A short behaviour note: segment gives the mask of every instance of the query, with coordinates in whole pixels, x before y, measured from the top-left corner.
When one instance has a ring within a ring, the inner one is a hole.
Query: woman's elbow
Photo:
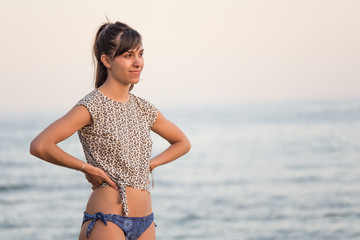
[[[188,153],[190,151],[191,147],[191,143],[187,137],[184,142],[184,154]]]
[[[45,147],[43,146],[44,144],[36,138],[31,142],[30,147],[30,151],[29,151],[31,155],[41,158],[41,157],[43,154]]]

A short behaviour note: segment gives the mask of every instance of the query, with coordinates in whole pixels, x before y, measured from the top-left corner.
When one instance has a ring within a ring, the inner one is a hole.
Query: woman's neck
[[[116,101],[123,102],[127,102],[129,99],[129,89],[130,85],[124,85],[118,82],[114,81],[110,80],[112,79],[108,79],[104,82],[105,83],[98,88],[103,94],[104,94],[108,97]]]

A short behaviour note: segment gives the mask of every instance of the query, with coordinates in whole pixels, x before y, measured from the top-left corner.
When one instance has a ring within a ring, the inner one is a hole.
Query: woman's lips
[[[130,71],[131,74],[138,76],[141,74],[141,71]]]

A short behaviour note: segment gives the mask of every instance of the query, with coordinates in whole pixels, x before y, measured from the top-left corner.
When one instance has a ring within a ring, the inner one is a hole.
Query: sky
[[[100,25],[105,22],[107,17],[112,21],[123,21],[142,33],[145,52],[145,67],[139,84],[134,87],[134,93],[151,101],[158,107],[201,105],[231,105],[251,102],[296,101],[360,98],[360,1],[344,0],[221,0],[139,0],[135,1],[109,0],[65,0],[61,1],[39,0],[26,1],[12,0],[2,4],[0,11],[1,37],[0,80],[2,92],[0,96],[0,113],[21,112],[64,111],[69,109],[80,99],[93,89],[93,67],[91,51],[95,33]]]

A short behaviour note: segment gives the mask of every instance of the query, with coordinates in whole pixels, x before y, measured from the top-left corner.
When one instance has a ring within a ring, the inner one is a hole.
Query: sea
[[[248,103],[229,105],[173,107],[161,109],[164,115],[180,127],[191,140],[192,148],[188,154],[168,164],[154,170],[154,187],[151,191],[156,225],[156,239],[162,240],[346,240],[360,239],[360,99],[341,100],[327,100],[257,103]],[[34,157],[29,154],[29,145],[32,139],[49,124],[65,113],[39,112],[35,114],[2,114],[0,118],[0,240],[77,240],[85,207],[92,190],[82,173],[50,164]],[[77,134],[58,144],[62,149],[84,161],[84,155]],[[168,146],[167,142],[154,134],[153,156],[157,154]]]

